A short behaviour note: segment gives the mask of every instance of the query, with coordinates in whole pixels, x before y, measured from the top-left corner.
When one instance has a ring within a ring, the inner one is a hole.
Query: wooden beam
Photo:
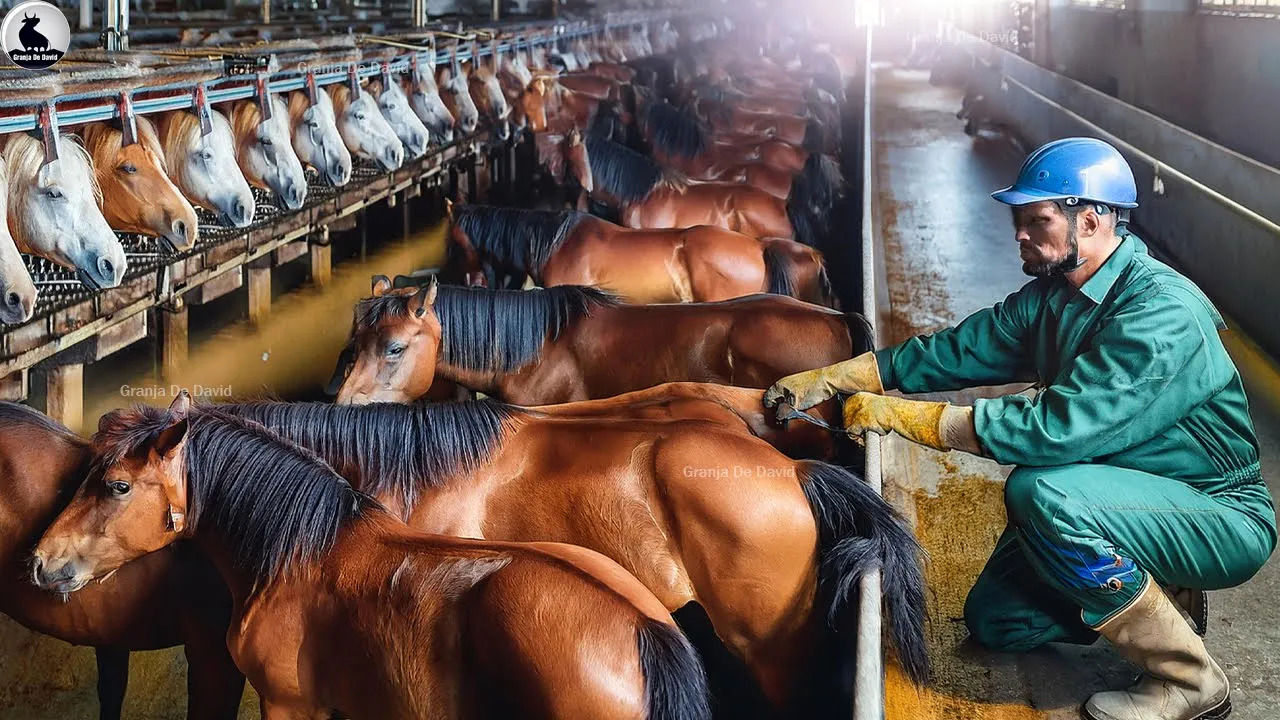
[[[84,404],[83,371],[84,365],[80,363],[72,363],[48,368],[45,372],[46,382],[46,414],[74,431],[78,432],[82,429]]]
[[[328,244],[312,243],[309,248],[311,281],[318,286],[325,286],[330,282],[332,275],[332,247]]]
[[[19,402],[27,398],[28,390],[28,369],[22,368],[0,379],[0,400]]]

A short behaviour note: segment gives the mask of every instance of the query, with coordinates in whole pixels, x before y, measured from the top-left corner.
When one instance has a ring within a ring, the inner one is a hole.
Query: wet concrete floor
[[[954,324],[973,311],[996,302],[1025,283],[1012,236],[1009,212],[988,197],[990,192],[1011,182],[1022,158],[1005,139],[967,137],[954,114],[960,105],[960,90],[930,86],[927,73],[886,68],[877,72],[874,125],[876,186],[875,209],[881,244],[881,342],[887,344]],[[927,573],[930,607],[929,641],[935,665],[934,682],[922,691],[910,686],[891,664],[886,681],[887,720],[1004,720],[1077,718],[1079,705],[1091,692],[1126,684],[1137,672],[1101,641],[1090,647],[1054,645],[1021,656],[986,652],[969,641],[962,621],[963,601],[1005,523],[1001,486],[1009,468],[965,454],[932,452],[893,437],[885,445],[885,493],[913,523],[930,557]],[[1210,649],[1233,679],[1234,719],[1261,720],[1280,718],[1280,696],[1275,673],[1280,666],[1280,611],[1275,602],[1280,583],[1280,564],[1273,560],[1252,581],[1236,589],[1211,593]],[[1262,446],[1264,470],[1276,491],[1280,470],[1280,371],[1241,336],[1229,332],[1228,344],[1245,379]],[[939,394],[956,402],[1018,390],[1016,386]]]

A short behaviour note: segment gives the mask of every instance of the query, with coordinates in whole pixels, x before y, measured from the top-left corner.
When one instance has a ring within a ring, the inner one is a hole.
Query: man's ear
[[[1085,237],[1090,237],[1098,233],[1103,221],[1101,215],[1092,207],[1087,207],[1077,215],[1079,225],[1076,229],[1078,235]]]

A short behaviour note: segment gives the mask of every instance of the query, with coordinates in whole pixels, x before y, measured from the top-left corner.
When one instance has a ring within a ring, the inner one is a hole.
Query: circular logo
[[[70,29],[65,15],[55,6],[42,0],[29,0],[19,4],[7,13],[0,25],[0,43],[7,54],[16,65],[30,69],[44,69],[51,66],[63,57],[70,43]]]

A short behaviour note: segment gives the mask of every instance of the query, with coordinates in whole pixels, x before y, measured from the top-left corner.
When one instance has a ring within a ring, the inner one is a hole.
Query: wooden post
[[[163,378],[172,379],[187,361],[189,348],[188,343],[189,313],[184,303],[177,310],[159,309],[161,342],[160,346],[161,360],[161,373]]]
[[[263,322],[270,311],[271,301],[271,269],[269,256],[252,262],[246,269],[248,292],[248,308],[249,320],[251,324],[257,324]]]
[[[83,384],[83,363],[72,363],[51,367],[46,372],[46,414],[75,431],[80,432],[83,424],[84,391]]]
[[[312,282],[318,286],[325,286],[330,282],[332,275],[332,253],[330,244],[311,243],[309,247],[310,273]]]

